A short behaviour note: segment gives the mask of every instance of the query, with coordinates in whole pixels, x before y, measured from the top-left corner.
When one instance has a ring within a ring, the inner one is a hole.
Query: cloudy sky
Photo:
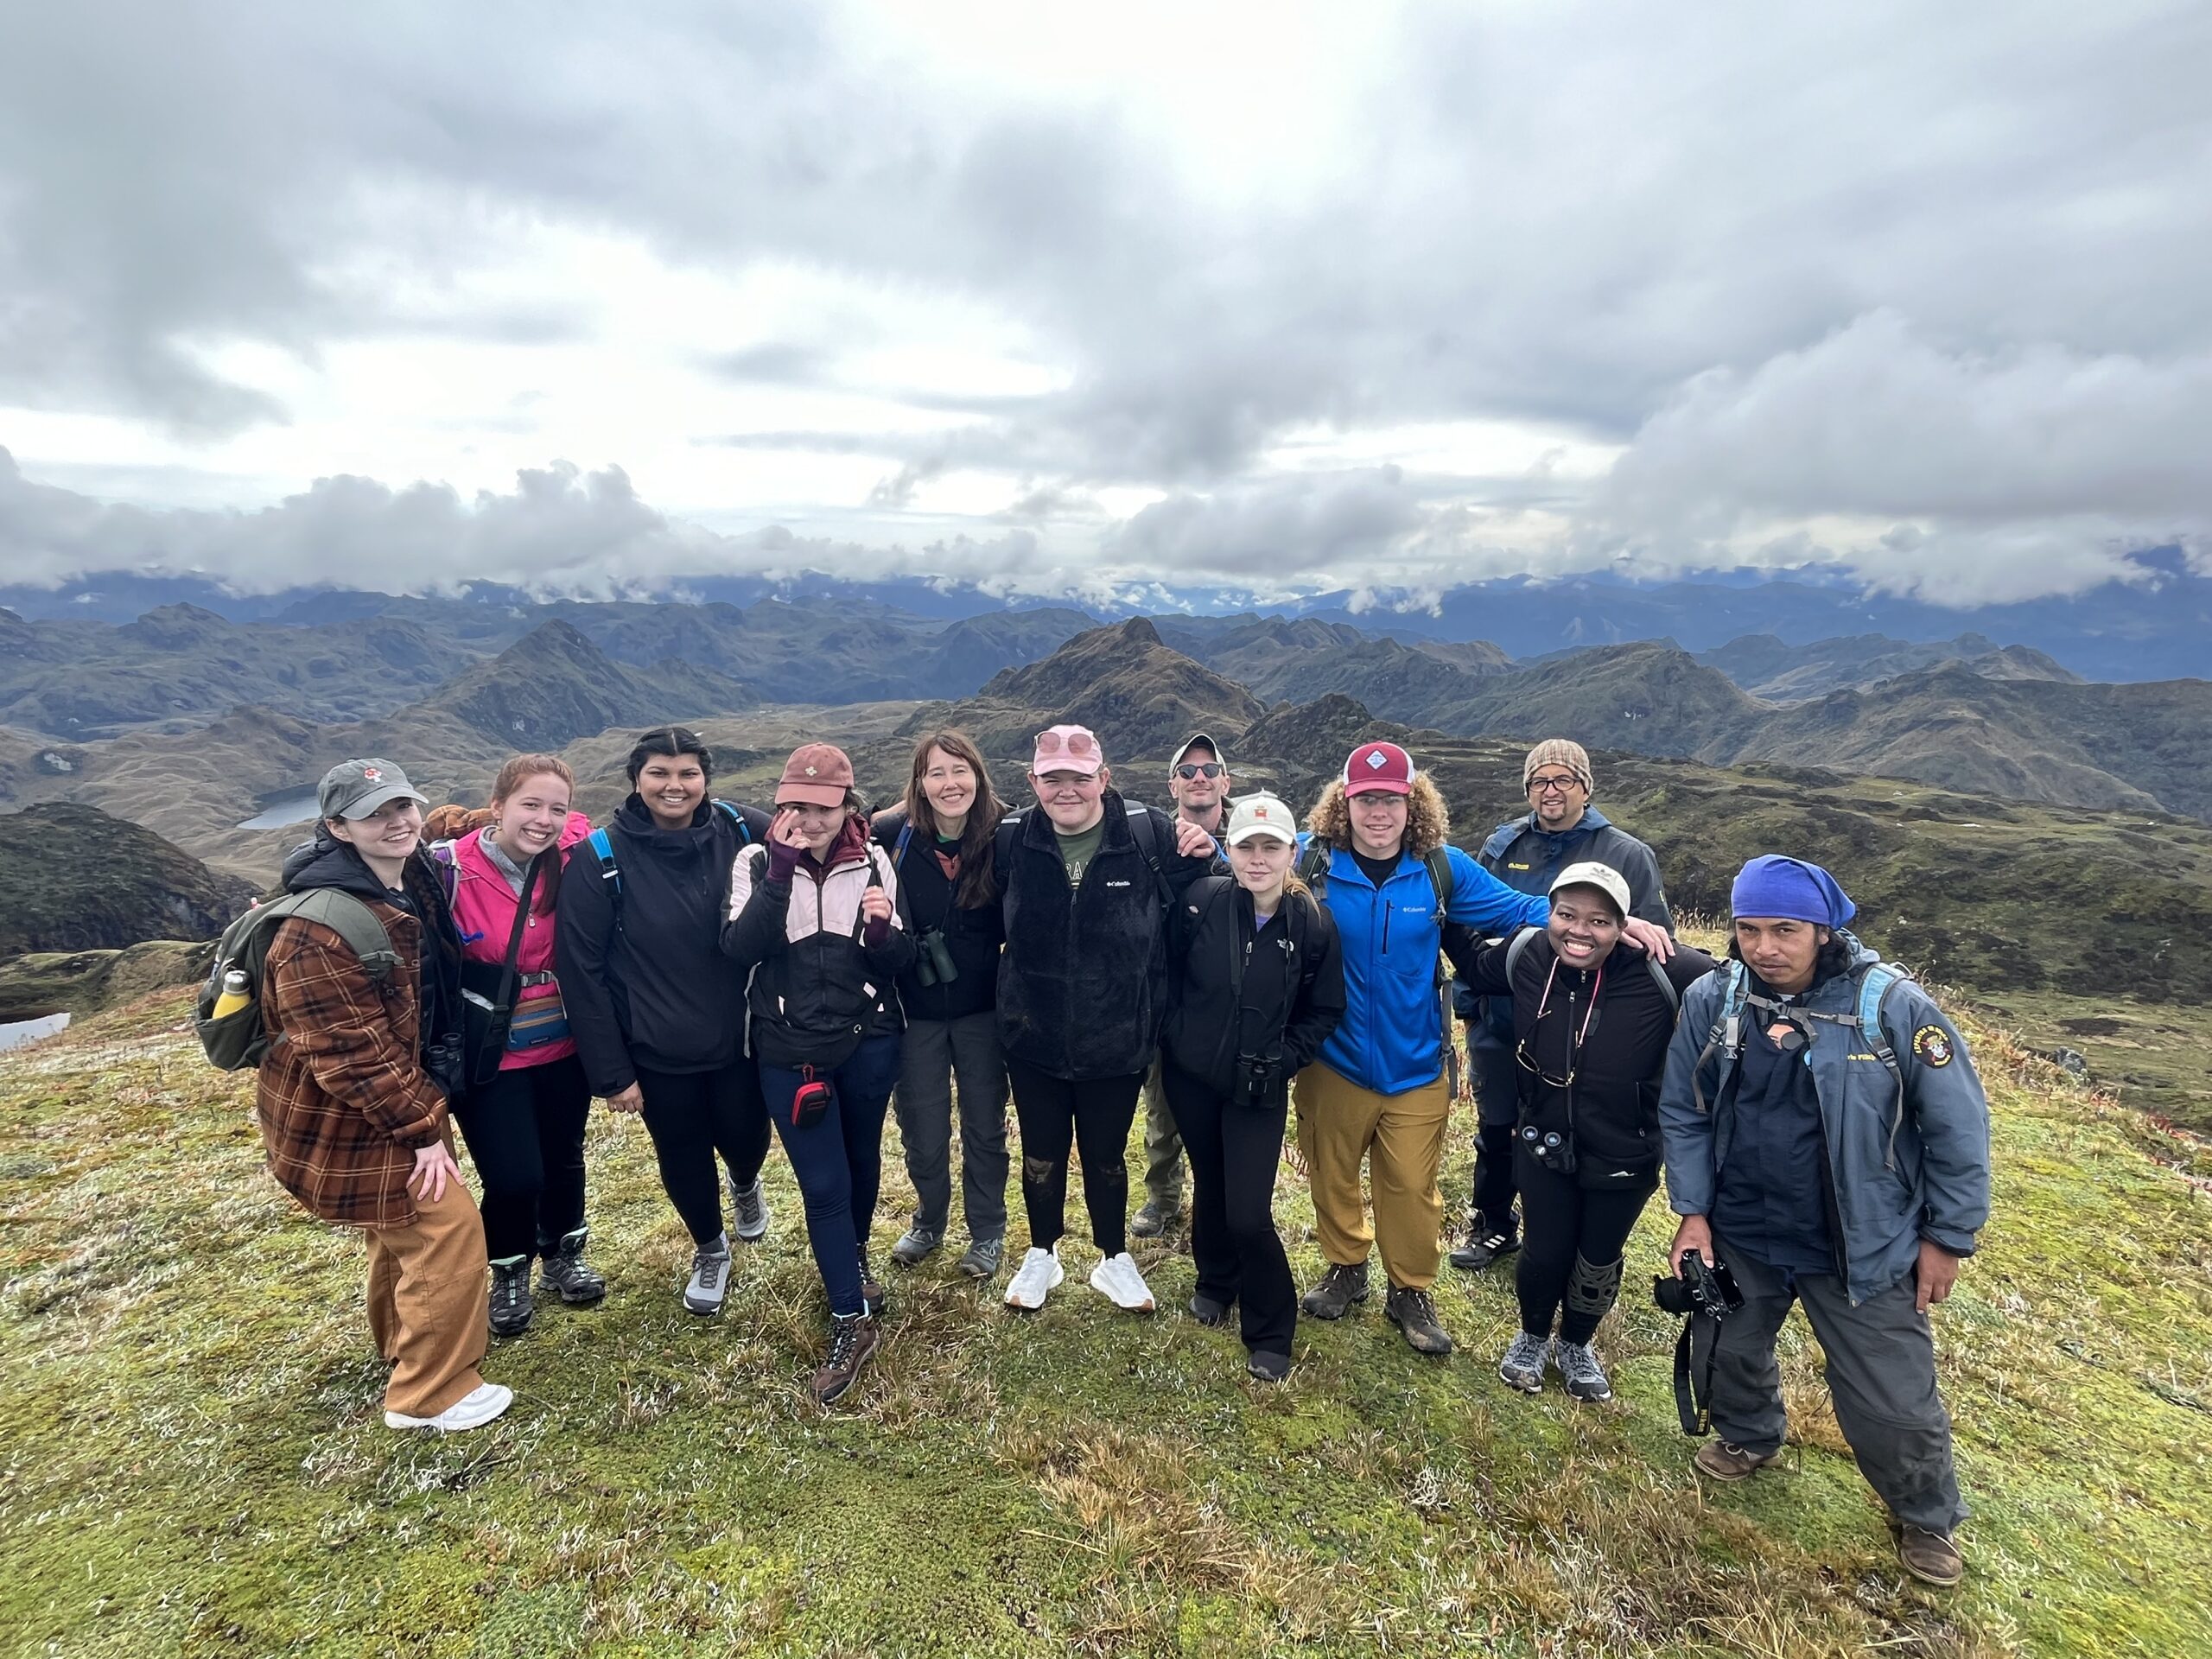
[[[207,570],[247,589],[327,580],[390,589],[480,576],[589,591],[726,569],[925,574],[1043,594],[1163,583],[1274,594],[1346,587],[1414,593],[1503,573],[1829,564],[1951,603],[2069,591],[2101,580],[2127,550],[2179,541],[2212,570],[2212,10],[2201,3],[1515,4],[899,6],[72,3],[0,10],[0,580],[115,567]]]

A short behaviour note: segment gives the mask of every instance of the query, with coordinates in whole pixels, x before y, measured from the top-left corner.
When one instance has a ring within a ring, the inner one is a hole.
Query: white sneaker
[[[1101,1261],[1092,1272],[1090,1281],[1093,1288],[1103,1294],[1122,1308],[1131,1311],[1149,1312],[1154,1308],[1154,1296],[1132,1256],[1126,1251]]]
[[[507,1386],[481,1382],[475,1389],[434,1417],[418,1417],[387,1409],[383,1415],[387,1427],[395,1429],[430,1429],[443,1433],[462,1432],[482,1426],[499,1417],[512,1403],[512,1393]]]
[[[1042,1308],[1051,1290],[1062,1284],[1066,1274],[1054,1249],[1031,1248],[1027,1251],[1020,1266],[1010,1281],[1005,1298],[1007,1306],[1030,1310]]]

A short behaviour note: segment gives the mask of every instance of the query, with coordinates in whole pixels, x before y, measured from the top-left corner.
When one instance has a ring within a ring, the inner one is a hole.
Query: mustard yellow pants
[[[366,1309],[372,1335],[380,1355],[394,1364],[384,1400],[385,1408],[413,1416],[435,1416],[473,1391],[483,1381],[477,1368],[487,1351],[489,1300],[483,1230],[477,1204],[461,1181],[454,1179],[436,1202],[416,1198],[416,1219],[409,1225],[369,1228]]]
[[[1392,1286],[1428,1290],[1439,1273],[1443,1206],[1438,1181],[1452,1099],[1445,1077],[1398,1095],[1382,1095],[1355,1084],[1319,1061],[1298,1073],[1294,1093],[1299,1145],[1307,1166],[1319,1241],[1328,1262],[1350,1266],[1364,1262],[1376,1246]],[[1373,1196],[1373,1225],[1369,1225],[1360,1184],[1363,1160]]]

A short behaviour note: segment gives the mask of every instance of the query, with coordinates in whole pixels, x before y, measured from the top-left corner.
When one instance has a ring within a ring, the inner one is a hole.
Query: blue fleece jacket
[[[1434,890],[1424,858],[1408,854],[1379,892],[1345,848],[1331,851],[1323,894],[1338,927],[1343,956],[1347,1013],[1320,1051],[1319,1058],[1356,1085],[1388,1096],[1403,1093],[1434,1081],[1443,1071],[1443,1023],[1436,976],[1441,942]],[[1516,893],[1458,847],[1446,849],[1453,882],[1445,911],[1447,919],[1493,937],[1548,920],[1548,899]],[[1300,834],[1301,855],[1311,837]]]

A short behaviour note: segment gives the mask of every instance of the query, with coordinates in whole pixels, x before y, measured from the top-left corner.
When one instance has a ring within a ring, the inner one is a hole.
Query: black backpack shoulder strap
[[[1152,874],[1157,900],[1164,910],[1172,901],[1172,895],[1162,867],[1160,837],[1161,833],[1159,820],[1150,809],[1138,804],[1124,807],[1125,821],[1128,825],[1133,841],[1146,861]]]
[[[1456,883],[1446,846],[1440,844],[1426,855],[1425,862],[1436,902],[1436,916],[1440,927],[1444,922]]]
[[[1297,874],[1319,901],[1326,892],[1328,871],[1332,848],[1330,842],[1317,834],[1310,836],[1298,862]]]

